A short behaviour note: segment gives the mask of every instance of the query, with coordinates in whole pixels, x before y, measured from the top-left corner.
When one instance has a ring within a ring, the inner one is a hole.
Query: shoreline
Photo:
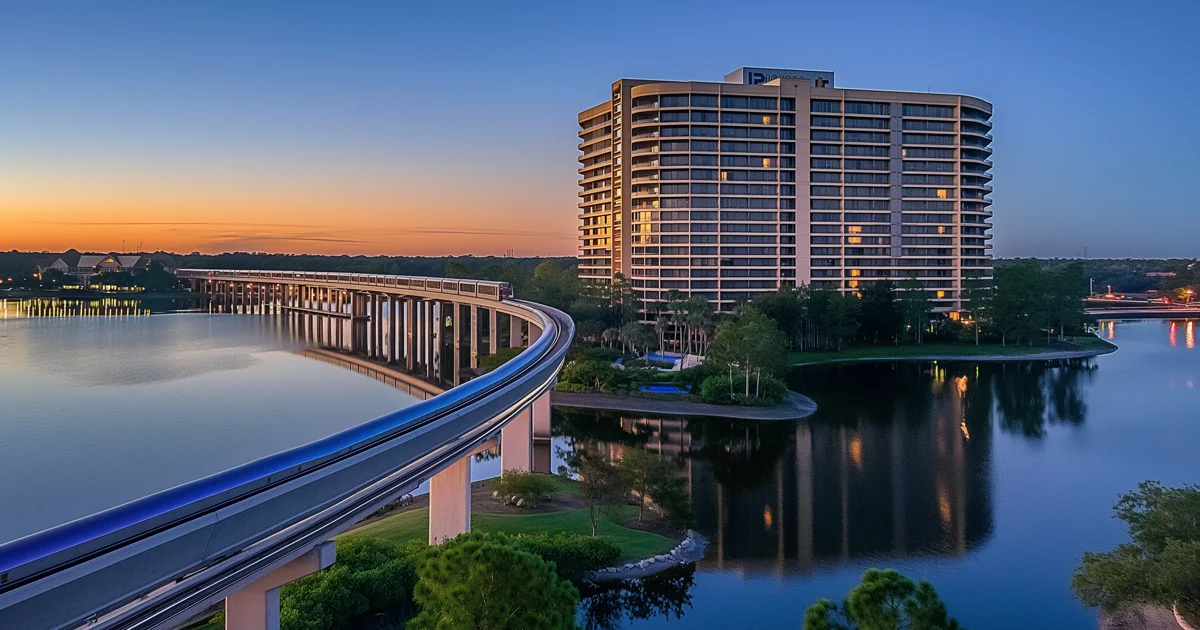
[[[1110,354],[1118,350],[1118,346],[1109,343],[1107,347],[1097,347],[1080,350],[1040,351],[1017,354],[941,354],[935,353],[923,355],[851,357],[840,358],[834,357],[812,361],[793,362],[792,367],[798,367],[840,363],[861,362],[918,361],[1001,362],[1052,360],[1061,360],[1089,358]]]
[[[551,406],[586,408],[671,415],[709,416],[745,420],[797,420],[809,417],[818,410],[815,401],[803,395],[789,391],[783,404],[767,407],[758,407],[731,405],[717,405],[686,400],[668,400],[601,393],[580,393],[551,391]]]

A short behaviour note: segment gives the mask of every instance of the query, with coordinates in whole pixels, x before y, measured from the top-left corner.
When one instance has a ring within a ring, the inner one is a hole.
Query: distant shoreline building
[[[790,283],[857,291],[873,282],[920,279],[938,312],[958,312],[966,279],[991,276],[991,103],[971,96],[836,88],[832,72],[745,67],[726,75],[723,82],[688,82],[621,79],[611,85],[610,100],[580,113],[580,276],[589,282],[609,283],[621,273],[652,310],[672,290],[705,297],[720,310]]]
[[[70,249],[62,254],[45,259],[36,269],[39,274],[49,270],[54,270],[78,278],[83,287],[90,286],[92,278],[101,274],[111,272],[124,272],[137,273],[149,270],[153,262],[159,262],[168,271],[174,271],[176,263],[172,257],[161,253],[148,254],[144,253],[121,254],[116,252],[104,253],[82,253],[74,249]]]

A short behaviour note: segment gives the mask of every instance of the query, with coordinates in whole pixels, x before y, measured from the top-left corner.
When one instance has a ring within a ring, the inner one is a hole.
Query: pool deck
[[[668,400],[599,393],[575,393],[552,391],[551,404],[556,406],[600,409],[667,415],[708,416],[747,420],[794,420],[806,418],[816,412],[817,406],[813,400],[800,394],[789,392],[784,402],[773,407],[756,407],[732,405],[717,405],[684,400]]]

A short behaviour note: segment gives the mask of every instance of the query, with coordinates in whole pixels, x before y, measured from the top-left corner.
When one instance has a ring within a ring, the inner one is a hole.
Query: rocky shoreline
[[[684,539],[672,551],[635,562],[627,563],[621,566],[610,567],[591,572],[584,577],[595,582],[635,579],[649,576],[673,567],[702,560],[708,541],[701,534],[689,529]]]

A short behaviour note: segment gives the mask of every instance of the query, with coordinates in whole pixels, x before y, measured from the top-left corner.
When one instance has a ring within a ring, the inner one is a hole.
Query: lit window
[[[851,271],[850,269],[850,276],[853,277],[859,277],[861,274],[861,270],[856,269],[852,269]]]
[[[862,238],[857,236],[851,236],[847,238],[847,244],[862,244]]]
[[[769,168],[773,166],[772,162],[772,158],[763,158],[763,167],[765,168]]]
[[[943,226],[938,226],[938,234],[945,234],[947,229]]]
[[[849,226],[848,228],[848,232],[854,234],[858,234],[862,232],[862,227],[860,226]]]
[[[936,296],[940,299],[945,297],[945,291],[941,290],[938,290]]]
[[[721,171],[720,176],[721,181],[727,181],[728,177],[728,172],[726,171]]]
[[[762,124],[767,125],[772,124],[771,116],[769,115],[764,115],[762,118]]]
[[[937,197],[941,199],[943,199],[947,198],[947,190],[945,189],[937,189]]]
[[[852,281],[848,281],[848,286],[851,288],[857,288],[859,285],[859,281],[855,280],[850,280]]]

